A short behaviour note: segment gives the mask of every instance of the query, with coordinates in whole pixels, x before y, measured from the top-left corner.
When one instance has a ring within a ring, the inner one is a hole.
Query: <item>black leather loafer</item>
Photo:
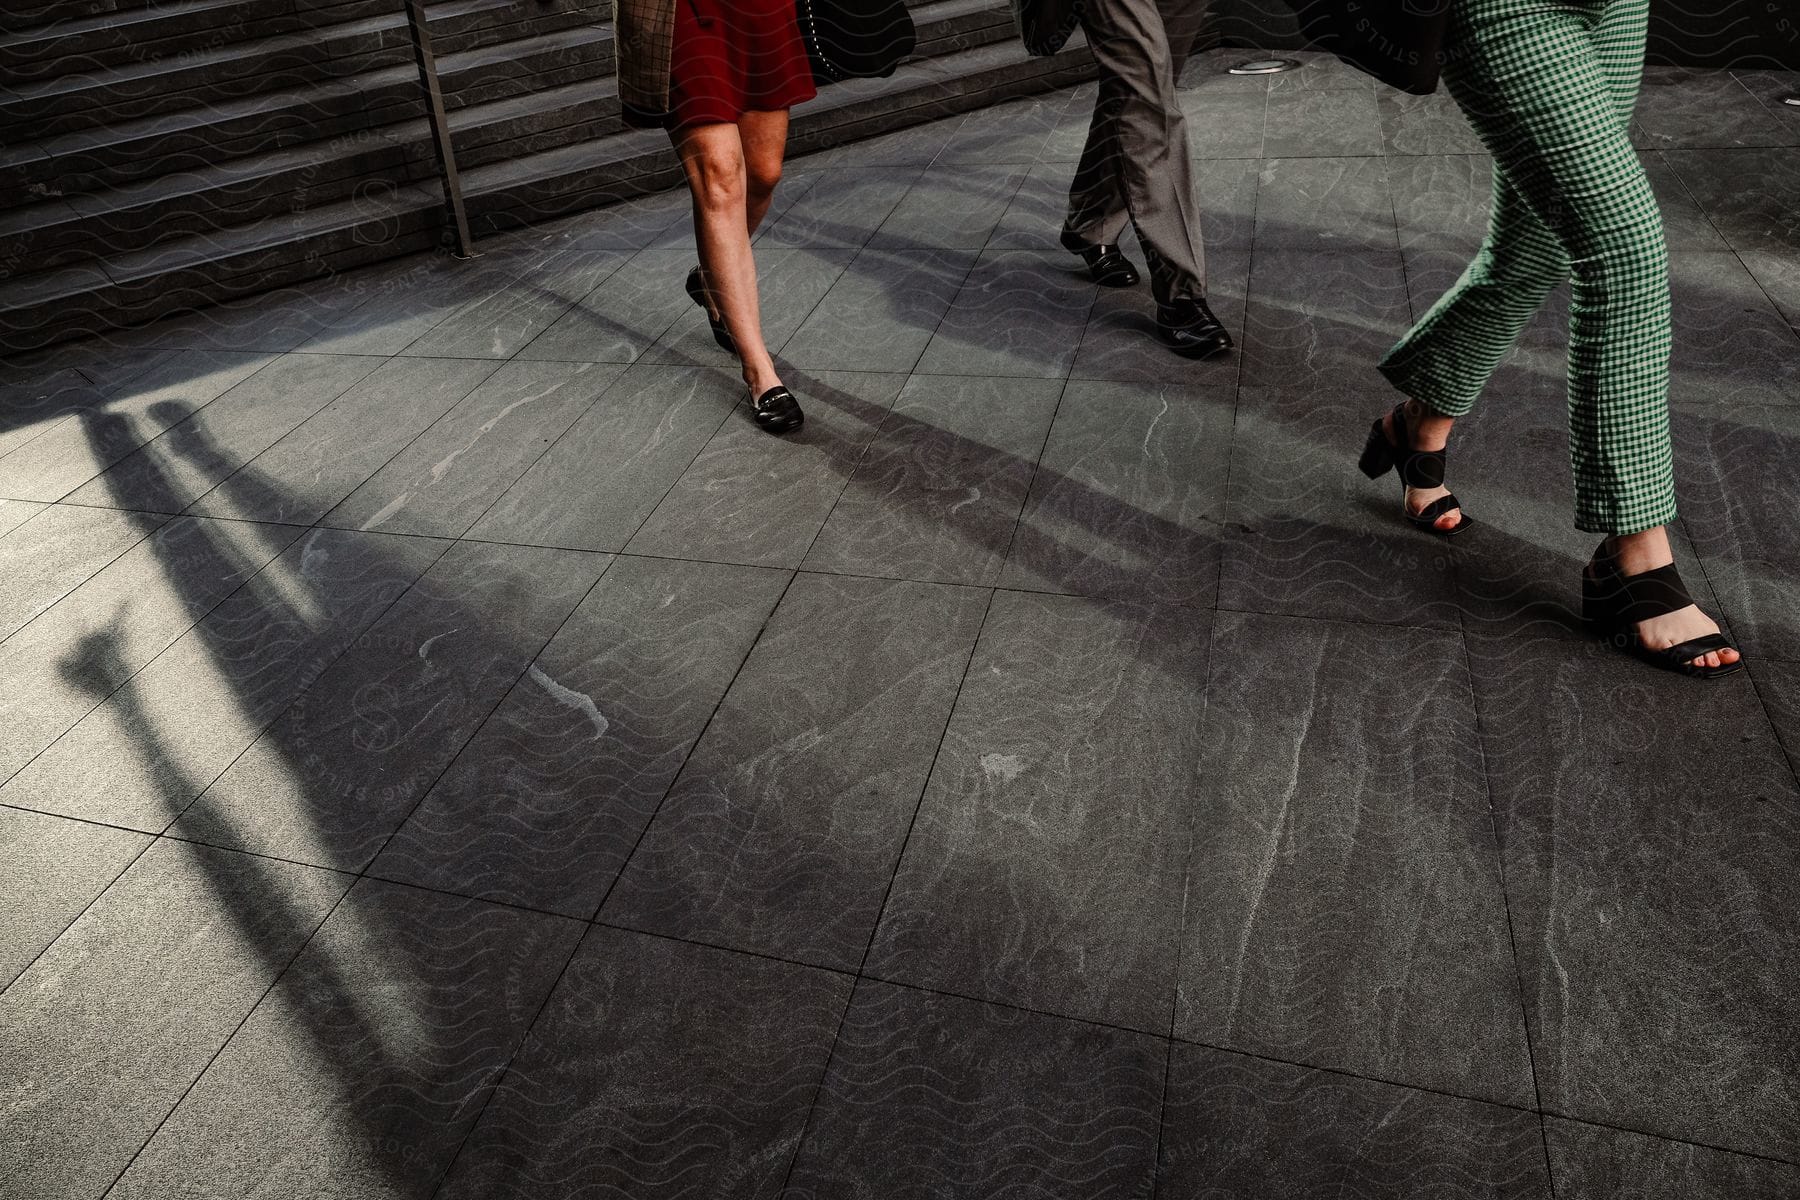
[[[797,400],[785,386],[776,386],[753,398],[751,404],[751,412],[758,425],[766,431],[775,434],[787,433],[803,425],[804,415]]]
[[[1091,244],[1065,232],[1061,238],[1063,246],[1082,258],[1092,279],[1099,285],[1109,287],[1126,287],[1136,285],[1141,279],[1135,266],[1125,257],[1116,244]]]
[[[707,313],[708,322],[716,342],[721,348],[730,353],[736,354],[735,343],[723,320],[713,317],[711,311],[708,307],[706,291],[702,278],[702,268],[696,265],[687,276],[685,289],[690,298]]]
[[[1159,339],[1177,353],[1190,358],[1207,358],[1231,349],[1234,343],[1228,332],[1202,299],[1180,299],[1157,307],[1157,331]]]

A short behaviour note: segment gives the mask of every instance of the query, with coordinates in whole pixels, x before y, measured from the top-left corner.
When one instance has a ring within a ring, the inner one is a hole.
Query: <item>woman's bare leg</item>
[[[737,124],[717,123],[680,130],[673,136],[692,193],[697,247],[708,289],[736,345],[745,381],[754,396],[781,385],[762,336],[755,267],[750,244],[749,193],[744,145]]]
[[[774,191],[781,178],[790,117],[786,110],[769,112],[747,112],[739,119],[738,126],[747,171],[747,230],[753,237],[768,212]]]

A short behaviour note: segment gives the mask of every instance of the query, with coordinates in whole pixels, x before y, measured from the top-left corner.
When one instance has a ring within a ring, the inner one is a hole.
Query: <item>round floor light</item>
[[[1235,75],[1267,75],[1281,73],[1295,69],[1302,65],[1298,60],[1275,58],[1246,61],[1228,68],[1227,73]]]
[[[1800,95],[1785,97],[1783,103],[1789,106],[1800,107]]]

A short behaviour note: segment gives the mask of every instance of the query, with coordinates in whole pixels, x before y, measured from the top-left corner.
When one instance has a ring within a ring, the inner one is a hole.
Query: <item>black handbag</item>
[[[1083,0],[1012,0],[1013,16],[1018,33],[1028,53],[1034,56],[1049,56],[1059,53],[1080,23],[1085,5]]]
[[[878,78],[890,76],[917,45],[916,28],[904,0],[797,0],[797,19],[816,82],[827,83],[853,78]]]
[[[1452,0],[1286,0],[1298,17],[1302,33],[1312,42],[1352,66],[1403,92],[1425,95],[1437,90]]]

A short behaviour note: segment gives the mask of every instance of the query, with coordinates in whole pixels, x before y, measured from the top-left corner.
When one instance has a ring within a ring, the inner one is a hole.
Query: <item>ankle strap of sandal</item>
[[[1638,622],[1666,615],[1694,604],[1675,565],[1671,564],[1631,576],[1622,576],[1608,564],[1618,591],[1617,619],[1627,622]]]
[[[1398,461],[1398,470],[1402,482],[1409,488],[1434,488],[1443,486],[1446,475],[1446,455],[1444,451],[1416,451],[1402,448]]]
[[[1392,415],[1395,437],[1395,455],[1398,473],[1403,484],[1411,488],[1434,488],[1443,486],[1446,474],[1446,453],[1442,450],[1417,450],[1412,448],[1410,434],[1405,415],[1405,402],[1395,407]]]

